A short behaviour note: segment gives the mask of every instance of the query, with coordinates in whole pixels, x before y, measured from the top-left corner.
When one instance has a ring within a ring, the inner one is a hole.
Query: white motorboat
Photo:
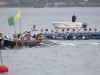
[[[74,22],[52,22],[53,26],[56,28],[62,28],[60,29],[65,28],[86,28],[87,24],[86,23]]]

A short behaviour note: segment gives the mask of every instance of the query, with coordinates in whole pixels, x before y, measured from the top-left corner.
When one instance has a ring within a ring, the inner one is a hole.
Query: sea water
[[[0,74],[1,75],[100,75],[100,40],[94,40],[96,39],[92,40],[49,40],[54,43],[44,44],[42,46],[38,46],[30,48],[28,47],[24,47],[20,50],[9,49],[1,51],[3,62],[9,69],[9,72],[7,73]],[[45,31],[46,28],[49,29],[49,33],[51,30],[55,30],[54,26],[50,23],[55,22],[71,22],[71,18],[73,14],[75,14],[77,18],[76,21],[78,22],[87,23],[87,29],[90,28],[94,31],[94,28],[97,28],[99,32],[100,28],[100,7],[67,7],[65,8],[0,8],[0,32],[4,33],[3,34],[3,35],[7,35],[9,36],[15,33],[15,29],[16,31],[16,33],[20,33],[20,24],[21,26],[21,33],[25,31],[30,31],[34,24],[35,26],[36,24],[36,29],[39,30],[34,33],[39,33],[42,28]],[[8,22],[7,19],[17,14],[20,10],[21,12],[21,20],[19,17],[18,19],[14,19],[15,23],[15,28],[14,30],[14,26],[8,26]]]

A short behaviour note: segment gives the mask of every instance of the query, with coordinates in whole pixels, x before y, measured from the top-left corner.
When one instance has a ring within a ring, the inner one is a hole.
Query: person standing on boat
[[[72,17],[72,22],[75,22],[76,21],[76,17],[74,13]]]
[[[33,25],[33,28],[30,30],[35,31],[36,27],[36,25]]]

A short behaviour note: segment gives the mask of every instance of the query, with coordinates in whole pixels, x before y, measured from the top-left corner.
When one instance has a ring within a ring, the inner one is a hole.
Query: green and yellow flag
[[[21,11],[20,11],[13,17],[16,18],[20,18],[21,16]]]
[[[9,26],[13,26],[14,24],[14,19],[15,18],[12,17],[8,18],[8,22]]]

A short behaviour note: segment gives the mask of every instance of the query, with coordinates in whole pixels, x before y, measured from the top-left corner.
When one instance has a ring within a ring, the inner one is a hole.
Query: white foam
[[[91,43],[89,44],[96,45],[100,44],[100,43]]]
[[[75,44],[71,43],[59,43],[60,45],[58,46],[75,46]]]

